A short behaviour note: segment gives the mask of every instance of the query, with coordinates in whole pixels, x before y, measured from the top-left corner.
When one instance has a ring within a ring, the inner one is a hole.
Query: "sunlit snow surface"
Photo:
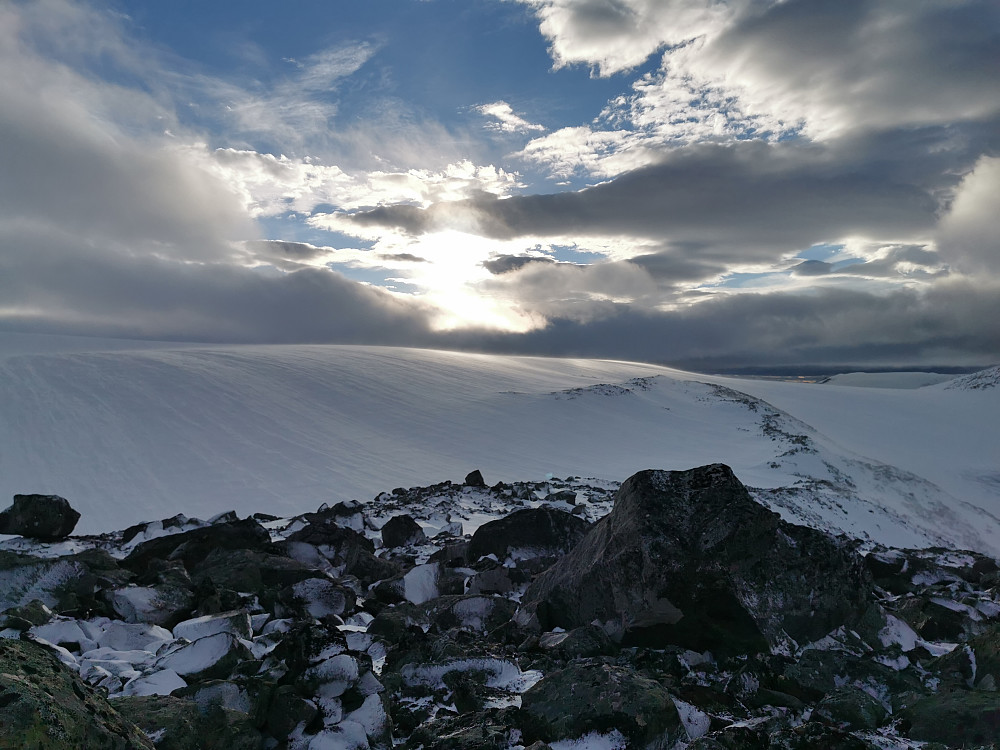
[[[707,377],[644,364],[591,360],[525,358],[372,347],[310,346],[129,347],[123,342],[0,335],[0,506],[15,492],[63,494],[83,514],[77,533],[108,530],[180,513],[204,518],[229,509],[289,516],[340,500],[367,500],[392,487],[428,485],[481,469],[488,483],[579,476],[619,481],[644,468],[682,469],[713,462],[727,462],[758,498],[790,519],[903,547],[940,543],[1000,553],[1000,388],[960,389],[939,385],[901,390]]]

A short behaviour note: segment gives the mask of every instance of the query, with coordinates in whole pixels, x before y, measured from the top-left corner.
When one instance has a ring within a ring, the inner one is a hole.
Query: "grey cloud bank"
[[[435,190],[414,190],[410,203],[337,197],[346,184],[393,182],[396,197],[433,175],[390,164],[394,148],[417,154],[442,138],[437,125],[375,156],[381,132],[397,125],[391,117],[323,135],[330,143],[364,131],[353,143],[379,171],[322,178],[303,168],[290,188],[284,157],[211,149],[181,123],[164,77],[142,87],[102,78],[86,51],[69,49],[74,66],[41,52],[83,26],[121,70],[137,76],[157,74],[155,55],[146,60],[124,37],[123,27],[75,2],[47,0],[0,7],[0,328],[215,342],[369,343],[696,363],[712,367],[776,364],[986,365],[1000,360],[1000,252],[996,197],[1000,191],[1000,6],[986,2],[828,0],[718,3],[635,0],[530,3],[558,66],[583,64],[602,74],[629,71],[657,50],[664,58],[632,92],[631,120],[615,127],[598,117],[585,127],[604,132],[602,157],[627,150],[630,137],[646,137],[639,163],[581,190],[539,181],[508,198],[482,192],[463,200],[425,201]],[[473,294],[533,320],[534,330],[506,332],[476,322],[446,330],[437,303],[424,293],[406,294],[359,282],[324,265],[339,251],[317,239],[266,239],[243,194],[226,180],[227,156],[272,164],[269,205],[328,212],[374,245],[363,250],[338,248],[398,276],[402,287],[440,262],[420,243],[448,233],[496,247],[470,264],[480,276],[455,280],[455,294]],[[736,138],[722,130],[704,143],[668,143],[651,98],[669,70],[785,126],[783,137]],[[232,117],[302,151],[309,146],[292,124],[327,116],[310,105],[309,86],[342,85],[378,55],[378,46],[355,45],[303,60],[280,99],[297,107],[283,112],[276,97],[249,100]],[[528,140],[540,129],[498,99],[488,114]],[[823,245],[841,248],[838,256],[804,260],[798,253]],[[421,129],[421,118],[408,118],[407,128]]]

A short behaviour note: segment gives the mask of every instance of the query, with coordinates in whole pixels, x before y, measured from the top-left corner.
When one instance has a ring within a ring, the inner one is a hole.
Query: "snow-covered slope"
[[[905,391],[701,377],[652,365],[605,361],[508,357],[386,348],[319,346],[150,347],[124,349],[97,341],[74,341],[70,351],[54,343],[32,346],[0,337],[0,505],[15,492],[55,493],[67,497],[83,514],[78,531],[105,530],[180,512],[203,518],[228,509],[289,516],[340,499],[368,499],[386,489],[460,479],[478,467],[489,482],[575,475],[620,480],[643,468],[679,469],[723,461],[766,502],[789,518],[897,545],[952,544],[1000,553],[1000,481],[997,457],[1000,390],[958,391],[937,386]]]

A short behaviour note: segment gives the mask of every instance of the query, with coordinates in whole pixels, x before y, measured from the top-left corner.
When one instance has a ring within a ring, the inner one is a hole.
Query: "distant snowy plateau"
[[[553,488],[577,487],[577,503],[586,504],[592,491],[595,511],[606,512],[607,490],[642,468],[683,469],[718,462],[728,464],[756,498],[787,520],[898,547],[950,546],[1000,554],[1000,375],[997,369],[923,386],[921,380],[855,377],[814,384],[705,376],[647,364],[599,360],[534,358],[358,346],[200,346],[0,334],[0,506],[16,493],[59,494],[83,514],[76,533],[102,532],[179,513],[204,518],[230,510],[288,517],[343,500],[368,500],[397,486],[430,485],[480,469],[487,481],[553,481]],[[468,534],[490,516],[490,508],[464,507],[453,497],[455,516]],[[428,523],[430,515],[415,507],[408,512]]]

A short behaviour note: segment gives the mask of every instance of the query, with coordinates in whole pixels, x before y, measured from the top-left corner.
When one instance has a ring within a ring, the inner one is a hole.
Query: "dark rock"
[[[540,649],[554,651],[560,654],[564,658],[570,659],[613,655],[619,650],[603,629],[594,625],[587,625],[565,632],[556,633],[552,632],[543,634],[540,638],[538,645]]]
[[[315,704],[298,695],[294,687],[290,685],[282,685],[277,688],[272,699],[266,719],[266,728],[275,738],[286,738],[298,725],[309,726],[318,718],[318,710]]]
[[[857,731],[878,729],[886,719],[888,714],[883,705],[861,689],[845,686],[834,691],[822,699],[813,711],[812,719],[824,722],[842,729]]]
[[[14,534],[36,539],[48,541],[63,539],[71,534],[80,517],[80,513],[73,509],[65,498],[55,495],[19,494],[13,496],[13,504],[0,513],[0,534]]]
[[[394,516],[388,520],[381,530],[381,534],[384,546],[394,548],[427,543],[427,538],[419,524],[408,514]]]
[[[545,502],[552,503],[560,502],[572,505],[576,505],[576,498],[577,494],[575,490],[561,490],[553,493],[550,493],[544,498]]]
[[[467,564],[468,558],[469,540],[460,540],[445,544],[430,556],[429,562],[440,562],[444,564],[448,567],[461,567]]]
[[[510,620],[516,609],[516,604],[503,597],[476,595],[449,595],[436,598],[420,606],[420,611],[437,631],[445,631],[456,628],[477,632],[484,632],[492,630]]]
[[[591,661],[574,663],[566,668],[551,673],[523,694],[519,718],[525,741],[542,740],[548,742],[569,738],[578,738],[590,732],[620,731],[634,747],[671,747],[674,742],[687,736],[671,696],[660,684],[627,667]]]
[[[10,627],[20,630],[26,630],[33,626],[42,625],[48,622],[53,618],[54,614],[45,604],[35,598],[22,606],[9,608],[0,617],[0,627]],[[18,623],[14,624],[15,619]]]
[[[143,572],[153,559],[163,559],[180,560],[189,571],[213,552],[219,550],[262,550],[270,544],[270,533],[255,520],[249,518],[234,522],[221,523],[167,536],[152,539],[137,545],[121,564],[125,567],[136,572]]]
[[[574,548],[590,528],[590,524],[574,515],[554,509],[544,507],[519,510],[503,518],[483,524],[474,534],[469,544],[468,557],[470,563],[493,553],[501,561],[513,554],[518,557],[560,557]]]
[[[1000,737],[1000,692],[960,690],[932,695],[915,702],[899,712],[900,717],[910,724],[908,734],[910,738],[926,742],[939,742],[951,747],[964,747],[987,746],[991,743],[996,743]]]
[[[58,614],[75,613],[79,615],[114,614],[104,597],[106,591],[122,586],[132,577],[131,573],[120,569],[116,560],[102,550],[92,550],[56,558],[41,558],[0,550],[0,572],[16,572],[0,590],[0,610],[21,606],[36,598]]]
[[[470,487],[485,488],[487,485],[480,470],[476,469],[469,473],[465,478],[463,484]]]
[[[878,750],[881,746],[868,742],[845,731],[832,727],[814,722],[810,722],[800,726],[781,729],[771,734],[767,747],[771,750],[816,750],[820,747],[824,750]]]
[[[178,697],[153,695],[140,697],[125,697],[114,700],[116,708],[149,735],[157,736],[156,750],[261,750],[264,746],[264,739],[246,714],[210,705],[203,712],[193,700]]]
[[[419,727],[403,746],[407,750],[484,750],[505,750],[511,746],[510,735],[515,722],[513,709],[488,709],[481,712],[452,715],[439,715],[435,720]]]
[[[48,649],[31,642],[0,639],[0,750],[23,750],[30,747],[40,750],[78,750],[82,748],[100,748],[108,750],[152,750],[153,744],[134,724],[122,717],[100,692],[90,687],[61,663]]]
[[[352,548],[374,554],[375,545],[367,538],[353,529],[339,526],[330,517],[325,517],[322,521],[311,522],[305,527],[287,536],[288,541],[294,542],[298,541],[305,542],[324,549],[326,554],[344,558]]]
[[[518,619],[526,624],[533,611],[542,629],[576,627],[596,620],[626,644],[662,646],[670,643],[720,654],[751,653],[788,645],[788,637],[801,644],[816,640],[842,625],[851,626],[864,619],[870,606],[871,579],[851,546],[819,531],[787,523],[754,501],[726,465],[717,464],[684,472],[643,471],[626,480],[616,496],[614,509],[565,557],[535,580],[523,597],[528,605]]]

